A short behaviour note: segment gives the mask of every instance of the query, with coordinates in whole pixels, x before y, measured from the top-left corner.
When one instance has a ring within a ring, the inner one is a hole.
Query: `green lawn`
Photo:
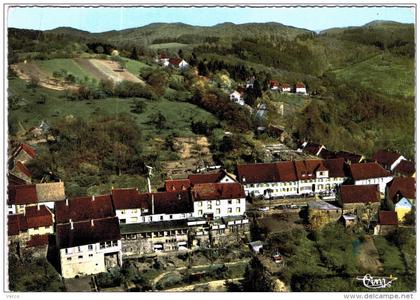
[[[52,75],[55,71],[66,70],[68,74],[72,74],[81,80],[86,77],[90,79],[95,78],[89,72],[84,69],[72,59],[66,59],[68,58],[63,59],[59,58],[59,59],[42,60],[34,61],[34,62],[41,70],[45,71],[48,75],[52,77]]]
[[[405,57],[397,57],[390,54],[383,54],[364,61],[333,72],[339,80],[350,83],[353,82],[360,84],[362,87],[376,91],[382,94],[394,96],[414,96],[414,77],[415,71],[412,59]]]
[[[142,62],[125,58],[124,57],[124,61],[126,62],[126,68],[129,72],[138,77],[140,73],[140,70],[151,67]]]

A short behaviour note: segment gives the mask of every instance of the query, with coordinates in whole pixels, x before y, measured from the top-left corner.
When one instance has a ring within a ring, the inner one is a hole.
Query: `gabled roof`
[[[115,214],[112,203],[111,196],[109,195],[100,195],[102,196],[83,197],[73,198],[73,199],[55,202],[56,223],[68,223],[70,219],[74,222],[85,220],[96,219],[111,217],[115,216]]]
[[[24,185],[28,183],[24,180],[18,177],[17,176],[10,173],[8,173],[8,182],[9,186],[16,185]]]
[[[65,193],[64,182],[50,182],[48,183],[44,183],[36,184],[36,191],[39,203],[40,202],[51,202],[63,200],[66,198]]]
[[[178,191],[187,190],[191,187],[191,183],[189,179],[177,179],[175,180],[165,180],[165,190],[168,191]]]
[[[341,200],[343,204],[352,203],[369,203],[380,202],[380,194],[378,189],[378,185],[340,185],[340,194]]]
[[[398,220],[397,213],[394,211],[380,211],[378,220],[380,225],[398,225]]]
[[[30,157],[35,158],[36,156],[36,150],[30,146],[26,144],[23,143],[17,147],[13,153],[13,156],[16,157],[22,151],[23,151],[29,155]]]
[[[415,178],[411,177],[395,177],[394,179],[387,184],[388,191],[388,195],[391,200],[395,201],[399,200],[397,196],[397,195],[410,199],[415,199],[416,188],[415,185],[416,185]]]
[[[44,205],[37,205],[39,206],[34,206],[26,207],[25,210],[25,217],[27,221],[27,224],[28,228],[48,227],[53,225],[53,216],[50,210]]]
[[[327,171],[323,160],[305,160],[301,161],[295,161],[294,163],[296,171],[296,176],[301,180],[306,180],[316,178],[316,172],[321,171]]]
[[[390,166],[401,157],[401,154],[400,154],[396,152],[384,150],[379,150],[373,155],[372,159],[382,165],[386,166]]]
[[[26,244],[26,248],[35,247],[47,246],[49,241],[49,235],[47,234],[43,235],[35,235],[31,236],[31,238]]]
[[[170,58],[169,61],[170,64],[178,66],[182,61],[182,59],[178,58]]]
[[[149,194],[149,193],[146,194],[148,198],[149,207],[152,207],[152,198],[153,196],[154,208],[154,214],[171,214],[186,213],[190,213],[194,211],[191,195],[189,191],[179,191],[175,192],[158,192]],[[148,213],[151,213],[150,209]]]
[[[297,82],[296,84],[296,88],[305,88],[305,87],[304,83],[300,82]]]
[[[213,200],[229,199],[240,198],[245,198],[245,193],[243,188],[241,184],[237,183],[205,183],[203,184],[198,184],[193,186],[192,190],[194,201]]]
[[[228,173],[222,170],[219,170],[219,171],[211,173],[191,174],[188,177],[189,180],[191,184],[192,185],[204,183],[218,183],[225,176],[227,176],[232,177]]]
[[[58,248],[61,249],[104,242],[120,240],[121,238],[118,217],[107,218],[92,220],[84,220],[84,221],[62,224],[57,224],[56,229],[56,235]]]
[[[334,159],[327,159],[324,161],[327,169],[328,169],[329,173],[329,177],[333,177],[340,178],[346,177],[344,169],[345,167],[345,160],[342,158],[338,158]]]
[[[296,181],[298,178],[296,174],[296,170],[295,165],[293,161],[282,161],[284,162],[279,162],[275,164],[275,166],[277,170],[278,177],[278,181],[282,182],[283,181]]]
[[[393,172],[396,174],[400,174],[404,176],[413,176],[416,172],[416,166],[414,162],[406,160],[401,160],[399,164],[394,168]]]
[[[242,184],[258,183],[265,182],[277,182],[281,181],[278,169],[275,163],[260,163],[258,164],[249,164],[237,165],[238,178]],[[294,173],[294,168],[293,171]]]
[[[324,159],[329,159],[340,158],[344,159],[345,162],[358,163],[360,162],[363,156],[358,154],[353,153],[344,151],[340,151],[336,152],[328,150],[324,148],[325,149],[322,149],[319,155],[321,157]]]
[[[369,163],[362,163],[350,164],[349,168],[351,173],[352,178],[355,180],[361,180],[365,179],[378,178],[391,176],[391,174],[383,168],[377,163],[373,162]]]
[[[140,194],[137,188],[127,188],[123,189],[112,189],[112,198],[115,210],[124,209],[141,209],[148,208],[148,204],[146,200],[145,194]]]
[[[310,142],[307,142],[307,143],[303,149],[303,151],[309,154],[316,156],[324,146],[322,145]]]
[[[281,86],[281,88],[290,88],[290,85],[287,83],[282,83]]]
[[[270,80],[270,83],[269,83],[271,87],[275,86],[279,86],[279,82],[276,80]]]
[[[14,169],[19,172],[27,176],[28,177],[32,177],[32,173],[30,171],[22,162],[18,161],[15,164]]]
[[[22,232],[28,230],[28,225],[25,216],[22,214],[16,214],[12,215],[7,215],[8,221],[8,234],[9,236],[18,235]]]
[[[33,183],[29,185],[12,185],[14,186],[9,185],[8,190],[8,199],[7,203],[10,205],[17,205],[34,204],[38,203],[38,199],[36,191],[36,187]]]

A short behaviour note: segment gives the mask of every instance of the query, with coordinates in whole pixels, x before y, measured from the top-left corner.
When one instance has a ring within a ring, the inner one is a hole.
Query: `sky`
[[[150,23],[163,22],[167,23],[180,22],[192,25],[209,26],[225,22],[230,22],[238,24],[254,22],[262,23],[269,22],[276,22],[291,26],[317,31],[335,27],[359,26],[375,20],[388,20],[406,23],[415,23],[415,7],[409,7],[343,7],[339,8],[335,7],[288,7],[266,8],[230,8],[226,7],[210,8],[169,8],[165,7],[159,8],[132,7],[102,8],[83,8],[69,7],[65,8],[41,7],[9,7],[8,14],[8,27],[45,30],[63,26],[70,27],[92,32],[99,32],[145,26]]]

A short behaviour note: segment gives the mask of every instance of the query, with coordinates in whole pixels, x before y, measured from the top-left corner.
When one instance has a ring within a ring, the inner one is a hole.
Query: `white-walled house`
[[[201,184],[197,184],[192,187],[192,193],[194,201],[194,212],[193,216],[196,217],[211,216],[217,219],[218,218],[232,216],[239,216],[243,215],[246,209],[246,202],[244,189],[240,183],[202,183]]]
[[[238,104],[242,106],[245,105],[245,100],[244,102],[243,96],[244,94],[235,90],[235,91],[230,94],[230,100],[233,102]]]
[[[325,199],[334,198],[337,188],[343,183],[346,178],[344,171],[344,159],[332,159],[330,160],[315,160],[293,161],[286,161],[274,163],[246,164],[237,166],[238,175],[238,179],[244,187],[246,195],[255,197],[262,196],[265,198],[294,196],[305,195],[320,195]]]
[[[305,95],[307,94],[306,87],[302,82],[298,82],[297,84],[296,82],[295,88],[295,92],[299,94],[305,94]]]
[[[83,276],[105,272],[112,267],[117,267],[122,265],[121,239],[118,218],[114,217],[108,218],[87,220],[76,222],[70,221],[69,223],[59,224],[56,227],[56,238],[59,251],[61,269],[61,273],[64,278],[73,278],[76,276]]]
[[[373,162],[374,163],[360,163],[350,164],[349,168],[352,179],[355,185],[379,185],[379,190],[382,195],[384,195],[386,186],[388,182],[390,182],[393,178],[392,174],[383,168],[377,163]]]
[[[291,92],[291,88],[289,84],[285,83],[284,82],[281,86],[281,91],[284,92]]]

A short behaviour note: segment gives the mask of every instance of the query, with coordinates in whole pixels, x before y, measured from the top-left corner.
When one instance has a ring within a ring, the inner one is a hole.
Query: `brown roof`
[[[111,217],[115,216],[114,208],[113,208],[111,196],[109,195],[103,195],[99,196],[85,197],[73,198],[73,199],[56,202],[55,203],[56,223],[68,223],[70,219],[74,222],[85,220],[96,219]]]
[[[322,149],[319,155],[321,157],[324,159],[328,159],[341,158],[346,162],[350,161],[352,163],[358,163],[362,160],[362,155],[344,151],[340,151],[336,152],[328,150],[324,148],[325,149]]]
[[[280,162],[276,163],[276,166],[278,174],[278,181],[282,182],[285,181],[295,181],[297,180],[295,164],[291,161],[282,161],[284,162]]]
[[[12,215],[7,215],[8,221],[8,235],[11,236],[15,235],[19,235],[20,232],[27,231],[28,229],[28,225],[25,216],[22,214],[16,214]]]
[[[397,213],[394,211],[380,211],[379,214],[379,220],[378,220],[380,225],[398,225],[398,220]]]
[[[26,153],[33,158],[35,158],[36,154],[36,150],[30,146],[26,144],[21,144],[14,152],[13,156],[17,156],[21,151],[27,152]]]
[[[249,184],[249,183],[272,182],[278,182],[282,180],[280,180],[279,171],[275,163],[262,163],[258,164],[249,164],[237,165],[238,178],[241,183],[245,183]]]
[[[112,189],[112,199],[115,209],[131,209],[148,208],[148,204],[144,195],[139,193],[137,188],[128,188],[124,189]]]
[[[383,168],[377,163],[373,162],[369,163],[360,163],[352,164],[349,166],[352,178],[355,180],[360,180],[374,178],[378,178],[391,176],[391,174]]]
[[[340,193],[341,199],[343,203],[371,203],[380,201],[380,194],[378,189],[378,185],[341,185],[340,188]]]
[[[399,164],[397,165],[393,171],[396,174],[400,174],[404,176],[412,176],[415,174],[416,170],[416,166],[414,162],[406,160],[401,160]]]
[[[415,178],[411,177],[395,177],[394,179],[387,184],[388,190],[388,195],[391,200],[393,200],[398,201],[400,197],[395,197],[397,196],[401,196],[410,199],[415,199],[415,188],[416,190],[415,184],[416,186]]]
[[[11,204],[18,205],[30,204],[34,204],[38,203],[37,193],[36,192],[36,188],[34,184],[29,184],[31,185],[18,185],[10,186],[9,184],[8,191],[8,199],[7,203],[11,205]]]
[[[152,206],[152,198],[154,203],[154,214],[169,214],[186,213],[190,213],[194,211],[191,195],[189,191],[178,191],[174,192],[158,192],[149,194],[149,193],[146,194],[150,209]],[[151,213],[151,210],[148,211]]]
[[[305,85],[301,82],[297,82],[296,84],[296,88],[305,88]]]
[[[60,249],[92,244],[100,242],[113,241],[120,240],[121,238],[118,217],[112,217],[108,218],[93,220],[93,227],[91,219],[77,222],[62,224],[58,224],[56,227],[56,235],[58,247]]]
[[[178,66],[181,62],[183,60],[179,58],[170,58],[169,61],[170,64]]]
[[[372,159],[380,164],[386,166],[384,167],[389,167],[402,155],[398,153],[390,151],[383,150],[379,150],[373,155]]]
[[[325,148],[323,148],[320,152],[319,156],[324,159],[332,159],[336,158],[336,156],[335,152],[329,150]]]
[[[192,174],[188,176],[188,178],[192,185],[204,183],[216,183],[220,181],[226,174],[226,172],[219,170],[218,172],[208,173],[196,174]]]
[[[50,210],[44,205],[41,205],[37,206],[33,206],[24,208],[26,212],[25,217],[27,221],[27,224],[28,228],[48,227],[53,225],[53,216]]]
[[[317,154],[323,146],[322,145],[310,142],[308,142],[303,149],[303,151],[309,154],[313,155],[317,155]]]
[[[49,239],[49,235],[47,234],[43,235],[35,235],[31,236],[31,238],[26,244],[26,248],[33,247],[37,247],[44,246],[48,245]]]
[[[239,198],[245,198],[245,193],[243,188],[241,184],[237,183],[207,183],[203,184],[199,184],[195,185],[192,189],[193,196],[195,201],[210,200],[230,199]]]
[[[342,158],[338,158],[334,159],[327,159],[324,161],[327,169],[328,169],[329,173],[329,177],[342,177],[340,178],[346,177],[344,169],[345,167],[345,160]]]
[[[165,190],[168,191],[180,191],[189,189],[191,187],[191,183],[189,179],[178,179],[176,180],[165,180]]]
[[[22,162],[18,161],[17,161],[14,166],[17,171],[22,173],[27,176],[30,177],[32,176],[32,173],[30,171]]]
[[[295,161],[294,163],[298,179],[302,180],[306,180],[316,178],[316,172],[319,171],[326,171],[325,165],[323,160],[305,160],[301,161]]]
[[[51,202],[63,200],[66,198],[65,193],[64,182],[50,182],[48,183],[44,183],[36,184],[36,191],[39,203],[40,202]]]
[[[24,180],[10,173],[8,175],[8,182],[9,186],[14,185],[25,185],[27,182]]]
[[[283,83],[281,86],[281,88],[290,88],[290,85],[287,83]]]
[[[276,80],[270,80],[270,85],[271,87],[275,86],[279,86],[279,82]]]

